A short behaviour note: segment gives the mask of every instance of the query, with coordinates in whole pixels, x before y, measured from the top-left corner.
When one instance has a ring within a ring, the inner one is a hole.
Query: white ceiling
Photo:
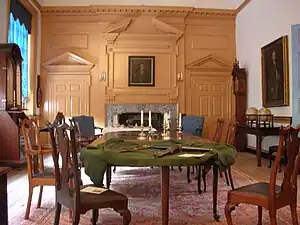
[[[169,6],[186,6],[200,8],[206,8],[229,9],[235,9],[245,0],[108,0],[110,1],[104,0],[38,0],[42,6],[76,6],[99,5],[146,5]]]

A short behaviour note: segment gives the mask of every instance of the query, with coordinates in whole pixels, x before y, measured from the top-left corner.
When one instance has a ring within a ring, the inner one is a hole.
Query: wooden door
[[[205,116],[205,121],[204,125],[203,136],[207,138],[212,138],[215,132],[216,122],[218,118],[222,118],[228,121],[232,118],[232,111],[231,107],[232,103],[231,82],[231,76],[223,76],[199,74],[195,74],[190,74],[190,87],[187,93],[187,114],[194,115],[200,115]]]
[[[61,76],[58,78],[53,77],[55,76],[51,76],[48,84],[49,108],[49,114],[48,118],[50,121],[54,119],[58,111],[63,112],[66,117],[69,117],[81,115],[89,115],[89,84],[86,79],[87,76],[82,76],[82,78],[78,77],[74,79],[73,75],[71,80],[67,75],[64,80]]]

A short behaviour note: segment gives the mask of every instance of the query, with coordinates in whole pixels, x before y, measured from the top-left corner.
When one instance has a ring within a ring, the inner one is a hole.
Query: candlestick
[[[178,123],[178,127],[181,127],[182,125],[182,120],[181,122],[182,117],[181,119],[182,115],[183,114],[179,113]]]
[[[141,110],[141,126],[143,126],[143,110]]]
[[[152,125],[151,120],[151,111],[149,111],[149,127],[153,126]]]

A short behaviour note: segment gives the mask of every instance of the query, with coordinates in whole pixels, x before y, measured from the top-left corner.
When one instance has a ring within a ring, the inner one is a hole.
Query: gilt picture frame
[[[274,107],[289,106],[289,79],[288,42],[288,35],[281,37],[265,46],[261,48],[261,55],[262,77],[262,98],[264,107]]]
[[[128,59],[128,86],[155,86],[155,57],[153,56],[129,56]]]

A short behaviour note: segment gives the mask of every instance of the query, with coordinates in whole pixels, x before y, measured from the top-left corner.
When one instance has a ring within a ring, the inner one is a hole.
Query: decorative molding
[[[187,65],[187,69],[194,70],[200,70],[219,71],[231,71],[232,67],[232,65],[227,63],[214,55],[210,54],[202,58],[198,59],[191,63]]]
[[[88,72],[91,70],[94,65],[93,63],[87,60],[86,60],[79,56],[69,52],[66,52],[62,54],[51,59],[47,61],[43,64],[47,71],[53,72],[60,71],[64,71],[68,73],[73,70],[73,75],[74,73],[74,76],[76,71],[79,75],[83,72]]]
[[[108,44],[114,44],[117,39],[128,40],[142,40],[147,40],[145,39],[152,41],[156,40],[157,41],[178,41],[182,36],[184,32],[158,19],[154,17],[153,17],[150,23],[151,24],[147,24],[144,26],[153,26],[157,29],[163,32],[161,34],[160,32],[154,33],[145,33],[147,34],[141,33],[136,33],[126,32],[127,28],[132,24],[132,19],[130,18],[125,19],[119,22],[114,22],[109,25],[107,31],[101,35],[106,40]],[[139,17],[135,19],[138,21]]]
[[[211,17],[222,17],[235,18],[236,14],[236,10],[216,9],[211,9],[188,7],[184,7],[150,6],[110,6],[93,5],[89,6],[70,6],[52,7],[48,6],[44,7],[42,5],[41,11],[43,15],[86,15],[109,14],[120,14],[125,15],[123,14],[129,15],[128,14],[132,15],[134,14],[138,15],[145,14],[149,15],[149,14],[157,16],[166,15],[184,17],[191,16],[196,17],[200,16]]]
[[[129,18],[125,19],[116,23],[110,24],[108,26],[106,33],[120,33],[126,30],[132,21],[132,18]]]
[[[164,32],[165,33],[171,33],[176,34],[182,36],[184,32],[164,22],[155,17],[152,20],[153,25],[158,29]]]
[[[194,9],[189,15],[189,17],[220,17],[224,18],[235,19],[236,17],[236,10],[217,9],[210,9],[194,8]]]
[[[238,7],[236,10],[236,12],[237,14],[243,10],[251,1],[252,0],[244,0]]]

